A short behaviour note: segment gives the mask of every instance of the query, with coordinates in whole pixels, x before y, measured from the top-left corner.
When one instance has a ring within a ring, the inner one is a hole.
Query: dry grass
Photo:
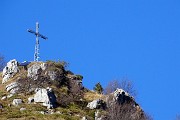
[[[92,101],[96,99],[103,99],[104,100],[105,99],[105,95],[96,93],[97,92],[89,91],[84,94],[84,99],[87,101]]]

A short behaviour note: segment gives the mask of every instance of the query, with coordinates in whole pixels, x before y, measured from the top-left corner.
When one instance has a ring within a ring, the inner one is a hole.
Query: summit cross
[[[39,33],[39,24],[40,23],[36,22],[36,31],[30,30],[32,29],[27,29],[27,31],[35,35],[36,37],[35,50],[34,57],[34,61],[38,62],[40,57],[39,56],[40,52],[39,54],[40,47],[39,38],[40,37],[46,40],[48,39],[48,38]]]

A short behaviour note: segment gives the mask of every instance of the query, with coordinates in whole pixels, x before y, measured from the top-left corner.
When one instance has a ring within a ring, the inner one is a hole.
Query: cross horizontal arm
[[[28,32],[33,33],[36,35],[36,32],[32,30],[28,29],[27,30]]]
[[[28,29],[27,31],[36,35],[38,35],[38,37],[40,37],[46,40],[47,39],[49,39],[47,37],[40,34],[32,30]]]
[[[47,38],[48,40],[48,38],[38,33],[38,36],[46,40]]]

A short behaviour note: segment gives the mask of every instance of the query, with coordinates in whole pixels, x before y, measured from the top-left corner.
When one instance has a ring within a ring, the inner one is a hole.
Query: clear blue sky
[[[30,61],[33,60],[35,36],[26,31],[28,28],[35,29],[35,22],[39,20],[40,26],[40,32],[50,38],[46,41],[41,38],[41,51],[40,49],[41,60],[64,60],[70,63],[69,69],[70,69],[75,73],[84,75],[83,85],[91,90],[96,82],[100,82],[105,87],[110,80],[116,79],[120,79],[125,76],[133,81],[138,92],[137,100],[146,112],[150,113],[154,118],[156,120],[173,120],[180,111],[180,37],[180,0],[15,0],[1,0],[0,3],[0,28],[0,53],[4,54],[7,61],[16,58],[19,62],[26,60]]]

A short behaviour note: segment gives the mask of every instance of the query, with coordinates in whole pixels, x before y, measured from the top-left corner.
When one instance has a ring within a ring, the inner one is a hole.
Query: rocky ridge
[[[140,106],[135,102],[134,98],[127,93],[127,92],[122,89],[117,88],[117,90],[112,93],[108,95],[104,95],[104,97],[95,99],[91,101],[87,100],[83,97],[84,93],[88,93],[90,91],[83,87],[82,82],[83,77],[80,75],[76,75],[70,71],[64,69],[64,63],[58,62],[49,61],[45,62],[34,62],[23,65],[19,63],[15,59],[8,62],[6,67],[3,69],[2,76],[2,85],[7,93],[2,96],[1,101],[13,101],[7,105],[9,107],[14,106],[16,109],[18,106],[22,106],[21,111],[26,111],[31,110],[23,106],[29,105],[33,107],[33,104],[37,104],[41,106],[45,110],[41,111],[34,111],[34,112],[46,114],[57,114],[61,117],[65,115],[71,116],[71,118],[87,120],[95,119],[96,120],[104,120],[109,119],[107,116],[108,109],[114,105],[121,105],[127,103],[132,103],[131,107],[135,108],[135,111],[139,111],[138,113],[141,117],[144,116],[144,113]],[[63,112],[58,110],[64,109],[69,110],[69,106],[76,106],[76,109],[80,112],[73,112],[73,108],[71,111],[64,114]],[[94,115],[92,116],[89,115],[89,112],[93,112]]]

